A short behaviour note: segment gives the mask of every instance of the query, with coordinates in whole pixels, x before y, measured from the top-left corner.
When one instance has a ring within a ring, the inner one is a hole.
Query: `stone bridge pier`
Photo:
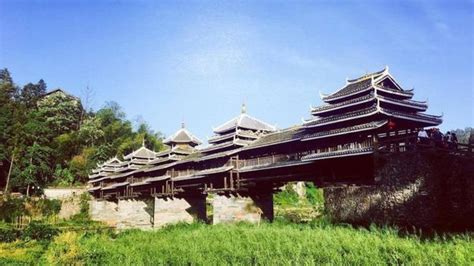
[[[118,216],[118,201],[110,201],[104,200],[92,199],[89,206],[91,219],[96,221],[100,221],[105,223],[110,226],[117,226]]]
[[[150,198],[145,198],[143,199],[122,199],[118,200],[117,215],[117,228],[120,229],[136,228],[141,229],[152,229],[154,223],[153,219],[154,201]]]
[[[166,225],[173,224],[181,222],[191,223],[195,221],[207,221],[206,214],[206,199],[204,195],[197,195],[193,196],[188,196],[179,198],[175,197],[171,198],[154,198],[154,227],[158,228],[162,227]]]
[[[241,194],[228,194],[222,195],[216,194],[212,195],[213,216],[212,220],[213,224],[242,222],[259,223],[263,220],[273,221],[274,216],[273,199],[273,195],[271,191],[260,192]]]

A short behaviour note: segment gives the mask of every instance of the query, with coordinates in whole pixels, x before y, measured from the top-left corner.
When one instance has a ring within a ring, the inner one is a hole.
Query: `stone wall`
[[[58,217],[64,219],[68,219],[73,216],[80,213],[80,197],[82,193],[88,193],[84,188],[45,188],[44,191],[44,196],[48,199],[55,199],[61,201],[61,208],[59,214],[58,212]]]
[[[205,197],[196,197],[192,198],[154,198],[154,227],[159,228],[169,224],[173,224],[181,222],[191,223],[198,220],[205,220],[206,212]]]
[[[363,186],[353,186],[329,187],[324,189],[325,203],[326,210],[332,219],[338,222],[347,222],[357,224],[367,224],[371,223],[386,224],[393,224],[410,227],[433,228],[456,230],[474,227],[474,158],[462,157],[431,151],[425,152],[409,152],[405,153],[380,155],[375,158],[375,169],[374,174],[375,184]]]
[[[90,215],[92,220],[99,221],[103,222],[110,226],[117,226],[118,212],[118,203],[113,201],[109,201],[93,199],[90,202]]]
[[[78,196],[82,194],[83,193],[87,192],[85,188],[45,188],[43,192],[44,196],[49,199],[58,199],[60,200]]]
[[[140,200],[134,199],[128,199],[124,200],[118,200],[117,215],[117,229],[127,229],[131,228],[146,229],[151,229],[154,223],[153,219],[154,203],[153,199]]]
[[[264,218],[269,220],[273,220],[273,195],[270,193],[265,194],[248,196],[232,195],[214,195],[212,200],[213,210],[213,224],[226,223],[234,223],[243,221],[253,223],[259,223]]]

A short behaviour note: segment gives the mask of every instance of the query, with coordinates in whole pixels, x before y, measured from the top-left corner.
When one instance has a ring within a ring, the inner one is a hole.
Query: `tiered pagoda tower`
[[[115,157],[106,162],[101,168],[94,170],[95,172],[100,171],[106,166],[106,168],[110,168],[110,164],[114,166],[114,171],[110,171],[99,176],[93,175],[89,176],[90,180],[88,183],[92,184],[93,187],[88,190],[96,194],[100,194],[103,197],[110,193],[114,194],[116,193],[129,184],[127,177],[132,176],[145,167],[156,158],[156,152],[152,151],[145,147],[144,143],[143,141],[142,147],[125,156],[123,161],[121,161]]]
[[[114,158],[106,162],[97,169],[93,171],[94,175],[90,175],[90,182],[93,186],[89,191],[101,195],[101,197],[113,196],[120,197],[127,197],[132,196],[133,190],[128,188],[135,187],[139,190],[143,186],[152,184],[153,182],[162,181],[170,178],[169,171],[165,171],[161,176],[150,176],[149,172],[162,169],[166,170],[168,165],[170,165],[194,152],[196,146],[202,142],[187,130],[183,124],[181,129],[164,141],[164,144],[168,145],[168,149],[157,153],[145,147],[144,142],[141,148],[125,156],[124,161]]]
[[[439,125],[442,121],[440,116],[427,115],[422,112],[427,110],[426,102],[412,100],[414,90],[404,90],[395,80],[386,67],[384,70],[365,75],[359,78],[347,81],[341,89],[330,95],[322,95],[322,100],[327,104],[310,110],[314,118],[304,121],[303,125],[307,132],[301,141],[328,140],[332,137],[339,137],[336,142],[327,141],[328,145],[323,145],[312,151],[310,155],[303,157],[302,160],[316,160],[329,157],[337,157],[363,153],[373,153],[374,142],[382,138],[389,137],[400,134],[412,134],[421,128]],[[391,136],[381,133],[391,131]]]
[[[276,131],[275,127],[251,116],[247,114],[246,107],[243,103],[240,115],[213,129],[214,135],[208,141],[210,146],[200,150],[200,152],[207,154],[220,151],[230,150],[246,146],[263,135]]]

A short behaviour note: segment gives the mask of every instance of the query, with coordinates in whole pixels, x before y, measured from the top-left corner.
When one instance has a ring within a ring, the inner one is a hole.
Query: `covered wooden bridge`
[[[294,127],[278,130],[273,126],[249,115],[244,105],[238,116],[213,129],[214,135],[208,140],[209,145],[203,148],[196,148],[203,143],[183,126],[164,142],[169,148],[163,152],[154,152],[144,146],[121,159],[113,158],[98,166],[90,176],[90,192],[94,197],[92,212],[96,219],[113,222],[122,227],[157,227],[170,223],[206,218],[206,197],[213,197],[214,223],[243,220],[257,221],[262,217],[272,220],[273,216],[272,193],[288,182],[295,181],[311,181],[320,187],[344,185],[371,185],[377,183],[377,154],[412,151],[421,147],[417,146],[417,134],[420,129],[439,125],[442,121],[441,117],[423,113],[429,108],[426,102],[412,100],[413,91],[403,89],[386,69],[347,81],[345,85],[333,94],[321,96],[325,104],[311,109],[311,118]],[[249,203],[257,207],[252,210],[248,208]]]

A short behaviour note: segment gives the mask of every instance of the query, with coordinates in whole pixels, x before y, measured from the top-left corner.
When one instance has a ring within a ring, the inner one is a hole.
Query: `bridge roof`
[[[185,128],[183,122],[181,130],[180,129],[171,136],[166,139],[163,143],[169,145],[176,143],[188,144],[192,146],[196,146],[201,144],[203,142],[200,140]]]
[[[279,144],[283,143],[288,142],[296,141],[300,139],[304,133],[304,128],[301,126],[294,126],[289,128],[265,135],[254,141],[247,146],[242,149],[245,150],[249,150]]]
[[[276,128],[269,124],[251,116],[245,113],[241,113],[240,115],[224,123],[213,130],[216,134],[221,134],[237,128],[242,128],[255,130],[271,132],[276,130]]]

